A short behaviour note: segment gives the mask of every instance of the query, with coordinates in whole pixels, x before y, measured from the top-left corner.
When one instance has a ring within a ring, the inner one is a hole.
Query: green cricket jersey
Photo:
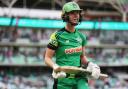
[[[82,46],[85,46],[86,42],[87,42],[86,39],[85,35],[84,35],[77,30],[74,31],[76,32],[70,32],[68,31],[64,28],[60,30],[56,32],[55,32],[51,35],[50,40],[48,46],[48,48],[55,50],[56,63],[61,66],[80,66],[81,62],[80,64],[81,60],[80,62],[80,56],[82,53]]]

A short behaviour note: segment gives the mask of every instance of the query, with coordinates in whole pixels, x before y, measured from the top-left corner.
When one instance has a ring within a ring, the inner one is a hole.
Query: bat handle
[[[103,79],[108,78],[108,75],[106,74],[100,74],[100,75],[99,79]]]

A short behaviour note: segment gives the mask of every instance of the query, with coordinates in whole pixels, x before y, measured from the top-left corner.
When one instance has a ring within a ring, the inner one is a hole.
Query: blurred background
[[[87,36],[88,42],[86,48],[86,53],[89,60],[96,63],[101,66],[101,71],[108,74],[110,78],[103,80],[89,80],[90,89],[128,89],[128,21],[128,0],[0,0],[0,89],[52,89],[53,79],[51,75],[52,70],[44,64],[44,53],[51,33],[58,30],[63,27],[65,23],[61,19],[61,11],[62,7],[66,2],[73,1],[77,2],[83,10],[82,14],[83,16],[83,22],[76,27],[78,29]]]

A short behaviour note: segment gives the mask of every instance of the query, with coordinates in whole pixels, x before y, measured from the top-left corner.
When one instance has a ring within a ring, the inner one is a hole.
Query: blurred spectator
[[[30,36],[31,43],[32,42],[39,42],[38,30],[36,29],[32,29]]]
[[[11,64],[12,64],[12,61],[13,51],[12,47],[8,47],[7,51],[5,51],[5,64],[6,62]],[[7,61],[8,59],[8,62]]]

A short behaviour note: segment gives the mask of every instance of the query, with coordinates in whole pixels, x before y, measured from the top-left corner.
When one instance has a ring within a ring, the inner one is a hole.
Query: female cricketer
[[[87,65],[87,70],[91,71],[92,73],[90,76],[94,79],[98,79],[100,74],[100,70],[99,66],[93,63],[88,61],[85,55],[85,46],[87,42],[86,37],[86,36],[79,32],[75,27],[77,25],[81,22],[82,17],[81,13],[82,9],[80,9],[79,5],[75,2],[69,2],[65,4],[64,5],[62,11],[62,20],[67,23],[66,24],[65,27],[53,33],[52,34],[48,43],[45,55],[45,63],[50,67],[54,70],[53,71],[52,75],[55,80],[54,81],[53,89],[89,89],[87,78],[88,77],[82,74],[68,74],[64,72],[60,71],[61,72],[56,72],[59,67],[62,66],[74,66],[81,67],[82,64]],[[54,62],[52,59],[54,55],[56,57],[56,61]]]

